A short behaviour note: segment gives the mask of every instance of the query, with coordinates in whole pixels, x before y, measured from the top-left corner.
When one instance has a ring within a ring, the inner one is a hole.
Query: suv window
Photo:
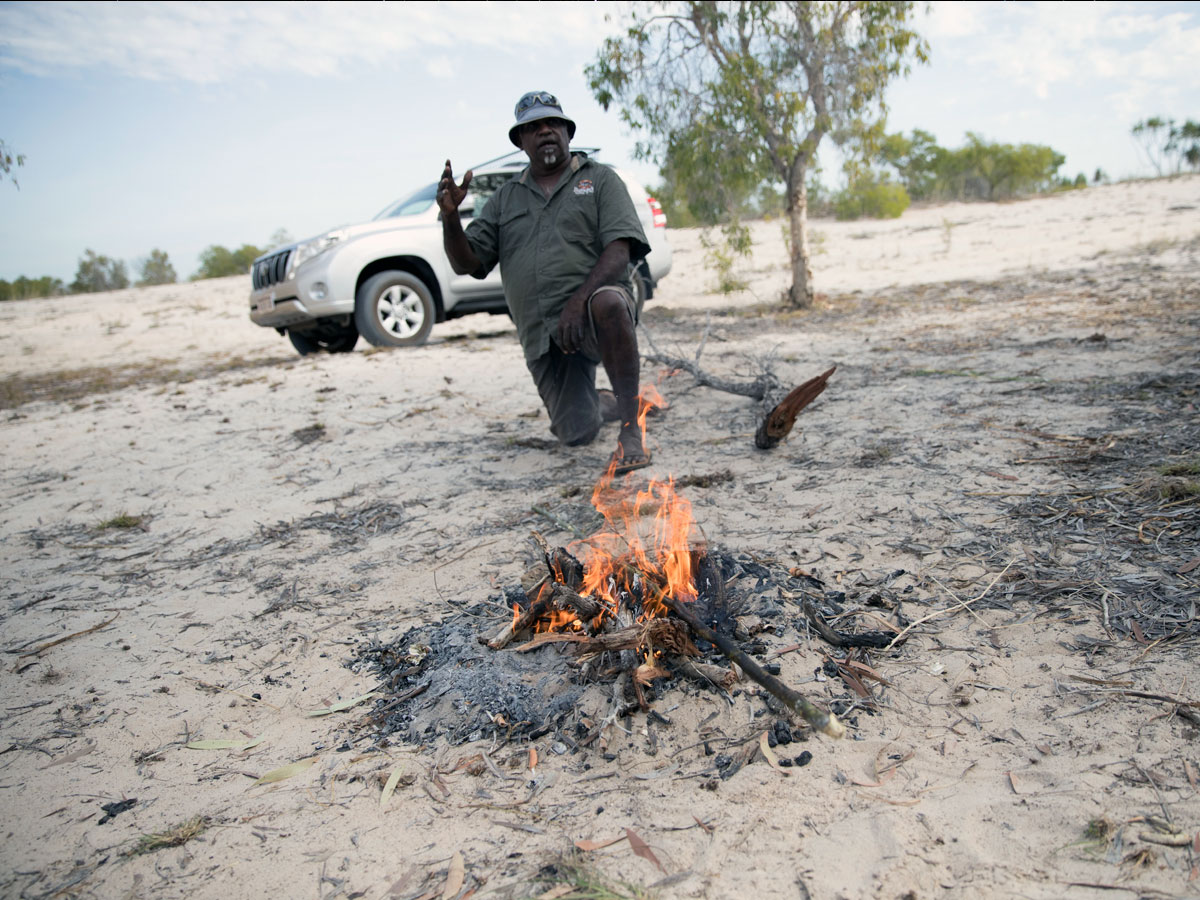
[[[435,203],[437,184],[433,183],[422,188],[410,195],[390,205],[374,217],[374,221],[389,218],[422,214]]]

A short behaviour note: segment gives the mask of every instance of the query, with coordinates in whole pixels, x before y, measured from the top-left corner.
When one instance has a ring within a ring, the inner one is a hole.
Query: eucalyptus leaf
[[[390,773],[381,793],[379,804],[382,809],[393,794],[399,782],[402,774],[402,769],[398,767]]]
[[[296,762],[273,770],[265,774],[252,783],[251,787],[266,784],[276,783],[292,777],[310,768],[319,757],[314,757]]]
[[[374,691],[351,699],[339,701],[326,707],[308,711],[306,715],[309,717],[317,717],[324,716],[349,709],[375,696]]]
[[[184,746],[188,749],[201,750],[222,750],[226,749],[247,750],[262,743],[264,738],[256,738],[247,742],[243,740],[221,739],[201,740],[190,742]]]

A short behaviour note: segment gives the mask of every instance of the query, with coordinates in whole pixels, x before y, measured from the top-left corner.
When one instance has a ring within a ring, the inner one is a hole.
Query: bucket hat
[[[535,91],[524,94],[517,102],[514,112],[516,121],[509,132],[510,141],[517,147],[521,146],[518,136],[518,130],[525,124],[549,118],[558,118],[567,123],[569,139],[573,139],[576,128],[575,123],[564,114],[558,100],[554,95],[544,91]]]

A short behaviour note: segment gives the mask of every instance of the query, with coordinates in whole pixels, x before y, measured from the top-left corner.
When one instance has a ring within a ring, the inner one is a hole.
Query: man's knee
[[[635,324],[628,300],[623,291],[618,288],[606,289],[601,288],[591,297],[591,314],[597,330],[632,330]]]
[[[568,435],[560,436],[560,441],[563,445],[573,447],[587,445],[594,441],[600,430],[598,426]]]

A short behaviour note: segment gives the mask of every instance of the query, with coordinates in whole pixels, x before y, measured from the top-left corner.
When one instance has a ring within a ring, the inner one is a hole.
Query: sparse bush
[[[869,177],[860,179],[835,196],[834,205],[836,218],[843,221],[861,218],[898,218],[910,205],[910,197],[904,187],[898,183]]]
[[[156,248],[151,251],[149,256],[143,261],[141,269],[141,278],[137,281],[138,286],[145,286],[175,283],[177,279],[177,274],[166,252]]]
[[[253,245],[244,244],[234,252],[220,245],[211,245],[200,254],[200,269],[192,276],[192,280],[197,280],[243,274],[248,272],[255,258],[261,255],[265,251]]]
[[[951,150],[938,147],[929,133],[915,129],[910,138],[900,134],[886,136],[875,156],[875,162],[891,169],[914,199],[965,200],[979,199],[996,200],[1058,188],[1061,183],[1055,174],[1066,158],[1048,146],[1029,144],[1011,145],[988,141],[977,134],[968,132],[964,146]]]
[[[0,280],[0,302],[11,300],[18,300],[59,296],[66,294],[66,289],[61,279],[45,276],[34,280],[21,275],[11,283],[5,280]]]
[[[717,280],[716,290],[720,293],[730,293],[743,290],[748,286],[746,281],[734,275],[733,270],[737,256],[749,256],[752,248],[752,242],[748,228],[736,221],[721,227],[722,239],[715,241],[707,230],[699,236],[701,244],[707,252],[705,264],[717,272]]]
[[[1131,134],[1139,143],[1146,157],[1158,176],[1178,174],[1185,166],[1200,172],[1200,124],[1189,119],[1177,127],[1174,119],[1160,116],[1153,116],[1136,123],[1131,129]]]
[[[87,249],[84,256],[79,261],[76,277],[70,288],[71,293],[91,293],[125,288],[129,286],[128,272],[124,261],[112,259],[103,255],[97,255],[92,249]]]

